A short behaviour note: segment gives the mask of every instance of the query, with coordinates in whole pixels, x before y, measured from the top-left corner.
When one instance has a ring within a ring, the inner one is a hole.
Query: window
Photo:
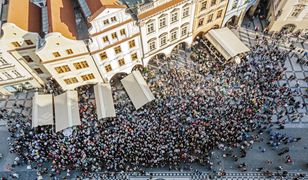
[[[208,17],[207,23],[211,22],[213,18],[213,14],[210,14]]]
[[[21,74],[15,70],[13,70],[12,73],[17,77],[21,77]]]
[[[151,51],[156,49],[156,44],[155,40],[150,41],[148,44],[150,52]]]
[[[132,61],[134,61],[138,59],[137,53],[133,53],[132,55],[131,53],[131,57]]]
[[[120,32],[121,36],[127,35],[126,34],[126,33],[125,29],[121,29]]]
[[[187,33],[188,29],[188,28],[189,27],[185,26],[183,28],[182,26],[181,32],[181,36],[183,36],[187,35],[188,31]]]
[[[166,17],[162,17],[164,18],[160,18],[159,21],[159,28],[162,28],[167,26],[167,22]]]
[[[93,73],[89,74],[83,75],[80,77],[84,80],[82,81],[87,81],[93,79],[95,79],[94,75],[93,74]]]
[[[67,49],[66,52],[68,55],[73,54],[73,53],[72,49]]]
[[[30,40],[25,40],[25,43],[28,45],[33,45],[33,42]]]
[[[100,54],[101,61],[102,60],[104,60],[108,58],[107,54],[105,53],[107,52],[104,52]]]
[[[216,0],[211,0],[211,6],[214,6],[216,4]]]
[[[160,46],[163,46],[167,44],[167,39],[166,35],[162,36],[160,38]]]
[[[106,65],[105,68],[106,72],[108,72],[112,71],[112,68],[110,64],[108,65]]]
[[[17,42],[12,42],[11,44],[15,47],[20,47],[21,45]]]
[[[77,70],[89,67],[88,63],[85,61],[80,61],[82,62],[73,63],[74,66]]]
[[[118,54],[122,52],[121,48],[122,47],[118,46],[114,48],[115,53]]]
[[[223,10],[219,10],[217,14],[217,18],[216,16],[217,19],[223,16],[222,15]]]
[[[171,23],[176,23],[174,22],[178,21],[178,13],[176,12],[172,14],[171,17]]]
[[[110,35],[112,35],[112,39],[116,39],[117,37],[117,33],[115,32]]]
[[[111,22],[113,22],[117,21],[116,17],[115,16],[111,18]]]
[[[188,7],[184,9],[183,12],[183,18],[190,16],[189,15],[189,7]]]
[[[125,65],[125,60],[124,59],[120,59],[119,61],[118,59],[118,64],[121,66]]]
[[[34,68],[35,71],[39,74],[44,74],[44,72],[39,68]]]
[[[61,73],[67,72],[71,71],[68,65],[64,65],[64,66],[55,67],[55,70],[58,71],[56,72],[60,74]]]
[[[56,58],[61,56],[59,52],[53,52],[53,56],[56,57]]]
[[[107,19],[103,21],[104,25],[108,25],[109,24],[109,20]]]
[[[23,56],[23,60],[24,59],[29,63],[33,62],[33,59],[29,56]]]
[[[147,33],[149,34],[154,32],[154,23],[151,23],[147,25],[147,30],[148,32]]]
[[[204,19],[205,18],[201,18],[200,20],[199,18],[198,27],[199,27],[203,25]]]
[[[108,36],[104,36],[103,39],[104,44],[105,43],[110,41],[109,40]]]
[[[3,72],[3,75],[5,75],[7,79],[12,79],[12,77],[9,73],[5,72]]]
[[[200,11],[201,11],[205,10],[207,5],[207,1],[203,1],[201,4],[201,8]]]
[[[3,59],[3,57],[0,57],[0,61],[1,65],[3,65],[8,64],[6,60]]]
[[[235,0],[232,5],[232,9],[235,9],[237,7],[238,1],[239,0]]]
[[[130,42],[129,40],[129,47],[132,48],[136,46],[135,44],[135,40],[131,40]]]
[[[293,10],[291,16],[294,17],[298,17],[298,16],[304,9],[305,5],[303,5],[299,4],[301,5],[296,5]]]
[[[175,30],[176,31],[172,31],[171,34],[171,41],[173,41],[177,39],[177,31]]]
[[[72,77],[74,78],[70,78],[64,79],[64,82],[69,85],[72,84],[79,82],[78,81],[76,77]]]

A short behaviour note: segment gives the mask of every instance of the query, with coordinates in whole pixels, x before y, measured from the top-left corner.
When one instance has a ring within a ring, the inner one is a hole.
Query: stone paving
[[[291,54],[286,61],[285,66],[287,69],[285,75],[282,80],[278,82],[278,85],[282,86],[285,82],[292,90],[296,90],[300,92],[300,93],[295,96],[295,99],[301,101],[299,102],[303,102],[308,103],[308,99],[303,96],[308,94],[307,93],[306,89],[308,88],[308,83],[303,79],[308,76],[308,66],[304,66],[297,63],[296,60],[295,56]],[[308,110],[307,106],[304,108],[299,110],[300,113],[304,113],[304,117],[298,120],[293,121],[293,123],[288,115],[287,120],[287,126],[289,127],[308,128]],[[242,27],[238,33],[238,34],[240,38],[247,46],[251,46],[255,44],[255,42],[256,32],[253,31]],[[296,48],[298,49],[302,49],[304,48],[301,44],[296,44]],[[292,75],[293,75],[297,78],[294,80],[288,80],[288,78]],[[282,45],[281,48],[283,48],[287,49],[289,47],[286,45]],[[276,117],[275,115],[272,120],[275,121]],[[296,87],[296,85],[297,84],[300,86]]]

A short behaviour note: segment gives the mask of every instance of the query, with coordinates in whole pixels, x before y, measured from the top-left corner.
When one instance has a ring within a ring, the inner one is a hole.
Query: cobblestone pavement
[[[290,145],[290,152],[294,160],[298,164],[288,165],[284,164],[284,158],[277,155],[276,151],[269,148],[265,143],[255,144],[253,148],[248,153],[247,158],[240,160],[242,162],[247,162],[250,171],[252,171],[256,168],[264,165],[265,160],[272,159],[274,165],[283,164],[283,167],[291,171],[307,172],[307,167],[304,166],[308,163],[308,151],[306,146],[308,146],[308,132],[306,128],[308,128],[308,110],[307,107],[299,111],[305,113],[304,117],[295,121],[287,121],[287,128],[283,131],[294,136],[298,136],[303,137],[301,141]],[[279,86],[286,82],[293,90],[298,89],[300,93],[297,95],[296,99],[308,103],[308,100],[303,97],[306,93],[305,88],[308,88],[308,84],[303,79],[308,76],[308,67],[297,64],[294,56],[290,56],[286,61],[286,65],[287,69],[285,77],[279,82]],[[103,178],[107,180],[112,179],[143,180],[150,179],[150,177],[155,180],[163,179],[168,180],[184,180],[188,179],[195,180],[204,180],[209,178],[208,174],[204,173],[202,174],[180,173],[172,174],[158,172],[163,170],[159,169],[151,175],[143,176],[124,175],[115,177]],[[31,111],[33,92],[23,92],[11,96],[5,100],[0,100],[0,109],[4,108],[11,112],[13,109],[18,112],[21,112],[25,115],[30,117]],[[274,177],[276,178],[267,178],[258,173],[242,173],[236,172],[236,164],[230,160],[225,160],[221,158],[221,154],[217,153],[217,161],[221,161],[221,168],[234,171],[234,173],[230,172],[226,176],[221,178],[217,177],[214,179],[242,180],[247,179],[251,180],[256,179],[256,180],[267,179],[292,179],[291,176],[284,178]],[[0,160],[0,177],[3,176],[7,177],[12,173],[7,171],[7,165],[12,163],[14,155],[8,153],[8,145],[6,140],[9,135],[5,126],[5,122],[0,120],[0,145],[0,153],[4,153],[4,158]],[[242,27],[238,33],[243,42],[249,46],[253,45],[256,34],[254,31],[243,28]],[[36,171],[18,171],[18,173],[22,174],[22,179],[35,179],[36,175]],[[290,75],[295,75],[297,79],[292,81],[286,80]],[[196,166],[193,168],[203,171],[207,171],[204,167]],[[266,152],[264,153],[260,152],[259,146],[266,147]],[[308,46],[298,44],[297,48],[301,49],[305,48],[307,50]],[[288,48],[287,45],[282,45],[281,48]],[[178,61],[184,65],[188,62]],[[276,166],[272,165],[270,168],[273,170]],[[297,89],[296,82],[300,85]],[[90,99],[94,102],[94,96]],[[275,122],[275,115],[273,119]],[[19,169],[25,169],[24,167]]]
[[[307,94],[306,90],[308,87],[308,83],[303,79],[308,76],[308,66],[304,66],[297,63],[295,57],[292,53],[286,60],[285,68],[286,67],[287,69],[285,75],[282,80],[278,82],[278,85],[281,85],[285,83],[293,90],[297,90],[299,92],[295,97],[296,100],[303,102],[308,103],[308,99],[303,96]],[[242,27],[241,27],[239,32],[238,33],[238,34],[240,38],[247,46],[251,46],[255,44],[255,39],[256,35],[261,36],[261,34],[254,31],[253,30]],[[304,113],[304,117],[300,119],[296,120],[292,122],[289,116],[287,118],[287,127],[306,128],[308,128],[308,108],[306,107],[299,110],[300,113]],[[301,43],[296,43],[296,49],[299,50],[308,50],[308,46],[300,44]],[[279,46],[284,49],[288,49],[289,48],[289,44],[283,44]],[[297,78],[294,80],[288,80],[288,78],[292,75],[293,75]],[[273,121],[275,121],[277,116],[273,116]],[[295,84],[299,84],[298,88]]]

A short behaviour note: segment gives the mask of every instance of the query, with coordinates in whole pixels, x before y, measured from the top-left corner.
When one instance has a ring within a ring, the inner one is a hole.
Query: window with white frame
[[[149,23],[147,26],[147,33],[149,34],[154,32],[155,31],[154,27],[154,23]]]
[[[305,6],[305,5],[298,4],[300,5],[296,5],[293,10],[291,14],[292,17],[298,17],[299,14],[304,10]]]
[[[183,13],[183,18],[185,18],[189,16],[189,7],[185,7],[187,8],[184,8]]]
[[[178,21],[178,12],[175,12],[171,14],[171,23],[174,23]]]
[[[12,79],[12,76],[7,72],[3,72],[3,75],[8,79]]]
[[[15,70],[13,70],[12,73],[17,77],[21,77],[21,74]]]
[[[4,60],[3,57],[0,57],[0,65],[3,65],[8,64],[7,61]]]
[[[163,46],[167,44],[167,34],[160,36],[160,46]]]
[[[173,30],[172,32],[171,30],[171,38],[170,36],[171,41],[175,41],[177,38],[177,30]]]
[[[181,36],[183,36],[187,35],[188,31],[188,29],[187,25],[186,25],[182,27],[181,32]]]
[[[238,0],[234,0],[233,4],[232,5],[232,9],[235,9],[236,8],[238,4]]]
[[[149,50],[152,51],[156,49],[156,44],[155,40],[151,40],[148,42]]]
[[[159,28],[163,28],[167,26],[167,21],[166,17],[163,17],[159,19]]]

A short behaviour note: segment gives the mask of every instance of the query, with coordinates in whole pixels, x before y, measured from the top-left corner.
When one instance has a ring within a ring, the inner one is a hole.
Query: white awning
[[[136,109],[138,109],[147,103],[155,99],[155,98],[148,86],[146,82],[139,71],[133,71],[133,72],[121,80],[122,83],[127,93],[132,101],[132,102]]]
[[[226,60],[228,60],[240,54],[251,51],[250,50],[229,28],[225,27],[226,28],[217,29],[213,29],[208,32],[205,36],[210,42],[222,55]]]
[[[47,125],[52,125],[54,124],[53,119],[53,108],[52,95],[50,94],[38,95],[40,94],[36,93],[35,94],[32,101],[32,127],[35,127]]]
[[[68,91],[60,95],[54,97],[55,109],[56,132],[60,131],[72,126],[81,125],[79,108],[78,103],[78,95],[77,91]]]
[[[114,106],[113,98],[110,84],[98,84],[94,86],[95,99],[96,103],[96,107],[97,115],[98,119],[100,119],[108,117],[115,117],[116,115],[115,111]]]

